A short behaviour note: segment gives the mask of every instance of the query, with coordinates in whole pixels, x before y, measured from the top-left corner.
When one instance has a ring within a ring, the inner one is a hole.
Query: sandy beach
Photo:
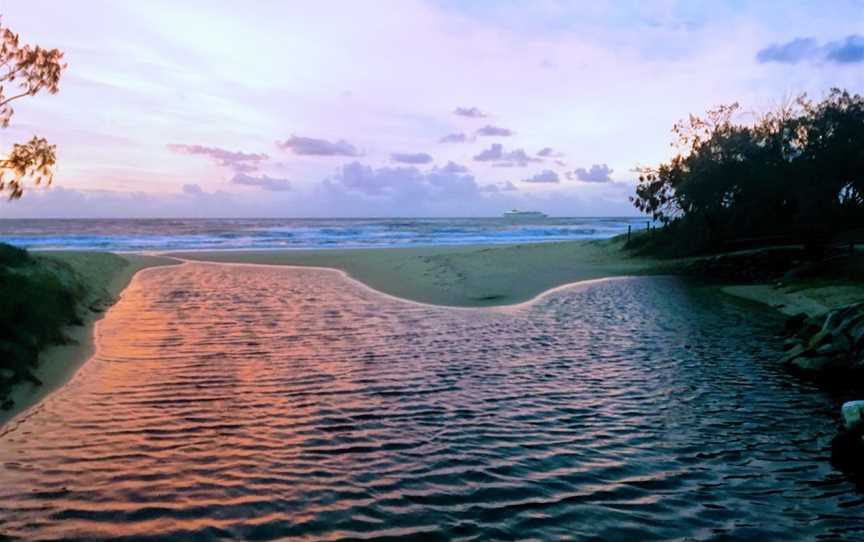
[[[429,247],[406,248],[322,250],[262,251],[222,251],[176,252],[165,255],[190,260],[220,262],[325,267],[335,268],[377,290],[401,298],[437,305],[472,307],[508,305],[525,301],[562,284],[606,277],[663,273],[669,266],[668,262],[630,256],[624,252],[622,239],[487,246]]]
[[[28,408],[36,404],[49,394],[69,381],[80,366],[90,358],[94,350],[94,326],[104,315],[106,310],[113,305],[137,272],[148,267],[175,264],[176,260],[159,256],[127,255],[120,256],[109,253],[65,251],[40,254],[49,266],[54,261],[69,264],[90,293],[79,309],[84,325],[67,327],[64,334],[70,339],[68,344],[53,346],[41,352],[38,365],[32,372],[43,384],[38,386],[25,382],[16,384],[8,398],[14,400],[14,405],[10,410],[0,411],[0,426]]]

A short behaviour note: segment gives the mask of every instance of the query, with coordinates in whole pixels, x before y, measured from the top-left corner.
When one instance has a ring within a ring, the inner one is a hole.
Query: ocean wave
[[[535,223],[520,224],[498,218],[414,219],[177,219],[115,220],[0,220],[0,241],[35,249],[61,249],[135,251],[193,250],[346,248],[521,243],[607,238],[626,232],[629,227],[637,229],[645,226],[644,218],[547,218]]]

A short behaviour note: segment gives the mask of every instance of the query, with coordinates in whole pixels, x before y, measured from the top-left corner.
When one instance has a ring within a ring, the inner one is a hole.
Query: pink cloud
[[[169,144],[165,146],[171,151],[182,154],[207,156],[216,161],[219,165],[229,167],[238,172],[249,172],[254,171],[258,168],[259,163],[269,158],[266,154],[252,153],[246,153],[238,151],[231,151],[215,147],[209,147],[198,145],[176,144]]]
[[[342,156],[355,157],[360,155],[355,146],[343,140],[332,142],[322,139],[295,136],[291,136],[288,140],[277,142],[277,146],[284,150],[292,150],[296,155],[319,156]]]

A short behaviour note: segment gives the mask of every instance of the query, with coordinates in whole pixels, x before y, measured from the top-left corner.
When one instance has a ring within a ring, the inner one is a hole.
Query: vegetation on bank
[[[674,256],[720,252],[756,246],[787,244],[804,245],[814,260],[833,242],[854,239],[853,231],[864,227],[864,97],[834,88],[822,101],[814,102],[803,96],[747,124],[737,121],[742,115],[738,104],[718,107],[703,117],[691,116],[673,127],[679,154],[669,161],[654,167],[643,168],[632,204],[663,226],[654,231],[634,238],[630,247],[646,253]]]
[[[0,243],[0,404],[5,410],[12,406],[5,397],[13,385],[22,381],[39,382],[33,371],[37,364],[40,351],[50,345],[63,344],[66,340],[63,331],[65,326],[82,324],[79,307],[87,295],[87,290],[70,266],[61,262],[35,257],[23,249]]]

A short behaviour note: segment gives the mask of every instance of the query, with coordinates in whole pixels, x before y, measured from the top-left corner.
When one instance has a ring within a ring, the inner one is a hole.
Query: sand
[[[339,269],[375,289],[394,296],[432,304],[468,307],[506,305],[523,302],[557,286],[578,281],[616,276],[656,274],[676,274],[687,260],[656,260],[628,255],[623,249],[623,238],[606,240],[491,246],[432,247],[395,249],[188,252],[171,254],[186,259],[222,262],[330,267]],[[720,289],[725,293],[772,307],[787,315],[802,313],[817,315],[836,307],[864,300],[864,284],[816,281],[779,287],[771,284],[725,286]]]
[[[803,286],[799,284],[784,285],[782,286],[767,284],[728,286],[721,288],[724,293],[770,306],[784,314],[790,316],[802,313],[812,316],[818,316],[836,307],[864,301],[864,285],[848,283],[844,284],[818,284]]]
[[[567,283],[614,276],[637,275],[662,272],[664,266],[658,261],[628,256],[623,250],[623,239],[596,241],[579,241],[514,245],[330,250],[174,252],[167,255],[184,259],[219,262],[327,267],[339,269],[376,290],[398,297],[430,304],[464,307],[476,307],[506,305],[524,302],[550,289]]]
[[[69,344],[53,346],[40,353],[38,366],[33,370],[33,374],[42,381],[42,385],[37,386],[27,382],[17,384],[8,397],[14,401],[14,407],[7,411],[0,411],[0,427],[19,414],[37,403],[70,380],[83,363],[90,358],[94,350],[94,327],[96,322],[104,316],[106,309],[112,305],[138,271],[148,267],[179,263],[173,259],[155,256],[127,255],[120,256],[108,253],[63,251],[39,253],[39,257],[45,259],[49,265],[56,260],[70,265],[81,280],[85,283],[90,294],[81,305],[79,312],[85,325],[68,327],[64,332],[71,340]]]

